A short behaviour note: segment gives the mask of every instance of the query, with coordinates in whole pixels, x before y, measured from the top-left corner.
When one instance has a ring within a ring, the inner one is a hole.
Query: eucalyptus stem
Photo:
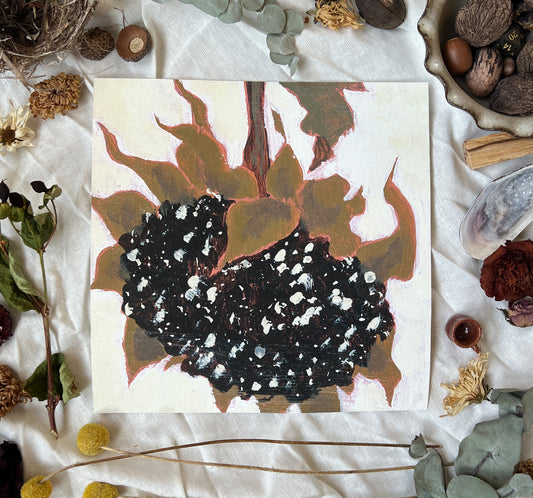
[[[38,250],[43,284],[43,303],[41,310],[45,340],[47,371],[47,408],[50,425],[50,431],[57,439],[59,435],[57,429],[55,418],[55,411],[58,401],[57,396],[54,396],[53,389],[53,381],[52,358],[49,321],[48,295],[47,286],[47,281],[44,260],[44,249],[39,251]]]

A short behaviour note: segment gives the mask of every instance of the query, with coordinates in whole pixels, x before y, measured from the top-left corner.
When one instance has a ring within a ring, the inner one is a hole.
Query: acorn
[[[116,48],[119,55],[125,60],[131,62],[136,62],[140,60],[150,51],[152,43],[150,33],[144,28],[137,25],[129,25],[119,32]]]
[[[78,46],[79,53],[86,59],[96,61],[101,60],[114,49],[115,44],[113,36],[102,28],[96,27],[85,31],[81,37]]]

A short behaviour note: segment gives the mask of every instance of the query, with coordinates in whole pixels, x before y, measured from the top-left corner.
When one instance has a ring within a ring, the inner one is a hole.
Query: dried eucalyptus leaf
[[[533,387],[524,394],[522,398],[522,402],[524,410],[523,418],[524,432],[528,432],[533,425]]]
[[[414,472],[414,476],[415,486],[418,498],[445,498],[446,496],[444,475],[442,461],[442,460],[438,452],[434,452],[424,459],[419,461],[415,467]]]
[[[500,416],[509,413],[519,416],[523,416],[523,406],[521,396],[519,396],[513,392],[495,389],[491,389],[487,397],[491,403],[499,405],[499,412]]]
[[[302,16],[291,9],[285,9],[286,18],[286,22],[284,30],[285,33],[290,34],[296,35],[302,33],[304,26],[304,20]]]
[[[272,52],[284,55],[290,55],[295,53],[296,49],[295,37],[293,35],[283,34],[268,34],[266,39],[268,48]]]
[[[262,8],[264,4],[264,0],[242,0],[243,7],[248,10],[255,11],[256,11]]]
[[[518,463],[520,456],[523,428],[522,419],[512,414],[507,414],[497,419],[476,424],[472,433],[461,442],[455,464],[455,470],[457,475],[465,474],[477,476],[496,488],[502,487],[513,476],[514,466]]]
[[[510,498],[526,496],[533,494],[533,481],[528,474],[523,474],[519,473],[514,475],[509,482],[503,487],[497,490],[498,495],[501,497]]]
[[[291,78],[293,76],[297,69],[300,58],[297,56],[295,56],[289,64],[290,74]]]
[[[419,435],[414,438],[408,451],[410,456],[415,459],[419,459],[423,457],[427,454],[427,449],[425,441],[423,435]]]
[[[284,65],[290,65],[295,56],[294,54],[285,55],[273,52],[270,52],[270,58],[275,64]]]
[[[448,485],[446,496],[448,498],[463,498],[467,497],[472,498],[498,498],[498,494],[488,483],[476,477],[468,475],[458,475],[452,479]]]
[[[286,23],[286,16],[284,10],[278,5],[274,4],[270,4],[265,6],[257,18],[257,21],[260,29],[267,33],[282,33]]]
[[[217,17],[224,13],[228,7],[229,3],[229,0],[193,0],[191,3],[199,9],[203,11],[212,16]]]
[[[219,20],[228,24],[235,23],[241,20],[243,16],[242,5],[242,0],[230,0],[227,10],[225,12],[218,16]]]

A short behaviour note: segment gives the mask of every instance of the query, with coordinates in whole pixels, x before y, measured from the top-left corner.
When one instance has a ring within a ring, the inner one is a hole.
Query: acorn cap
[[[140,60],[150,51],[152,43],[149,32],[143,27],[136,25],[129,25],[119,32],[116,48],[118,53],[125,61],[136,62]]]
[[[78,50],[80,54],[83,57],[89,60],[97,61],[102,59],[114,49],[115,44],[113,36],[108,32],[101,28],[95,27],[84,32],[78,44]]]

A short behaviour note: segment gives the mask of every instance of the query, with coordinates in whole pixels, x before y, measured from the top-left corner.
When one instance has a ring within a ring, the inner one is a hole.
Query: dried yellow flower
[[[81,453],[88,456],[93,456],[99,454],[102,448],[108,445],[110,438],[109,431],[103,425],[96,423],[90,423],[83,426],[79,431],[77,437],[77,445]]]
[[[352,10],[346,0],[338,0],[334,1],[328,0],[316,0],[316,8],[313,12],[315,16],[315,22],[320,22],[325,26],[335,31],[343,27],[347,27],[355,29],[361,29],[364,25],[361,18]]]
[[[44,119],[54,119],[56,113],[61,113],[63,116],[67,111],[78,108],[78,102],[80,91],[81,80],[78,75],[61,73],[60,74],[35,85],[29,99],[30,109],[34,116]]]
[[[459,381],[454,384],[440,384],[448,390],[449,394],[443,399],[443,407],[446,411],[448,415],[456,415],[464,409],[468,405],[476,403],[480,403],[485,399],[487,392],[483,382],[488,366],[488,353],[481,353],[475,358],[469,361],[466,367],[459,369]]]
[[[47,498],[51,495],[52,491],[52,483],[48,481],[41,482],[44,476],[35,476],[26,482],[22,487],[20,493],[21,498]]]
[[[4,151],[11,152],[16,152],[16,149],[22,147],[31,147],[34,145],[31,142],[35,136],[35,132],[30,128],[26,124],[30,114],[29,105],[17,107],[16,110],[11,103],[11,110],[5,119],[0,118],[0,154],[4,154]]]
[[[93,482],[86,487],[83,494],[82,498],[117,498],[119,495],[118,491],[116,487],[110,484],[101,482]]]
[[[527,474],[533,479],[533,461],[532,459],[529,459],[521,461],[515,465],[514,470],[514,474],[520,473]]]
[[[0,418],[12,412],[15,406],[32,398],[23,390],[23,383],[16,377],[11,368],[6,365],[0,365]]]

